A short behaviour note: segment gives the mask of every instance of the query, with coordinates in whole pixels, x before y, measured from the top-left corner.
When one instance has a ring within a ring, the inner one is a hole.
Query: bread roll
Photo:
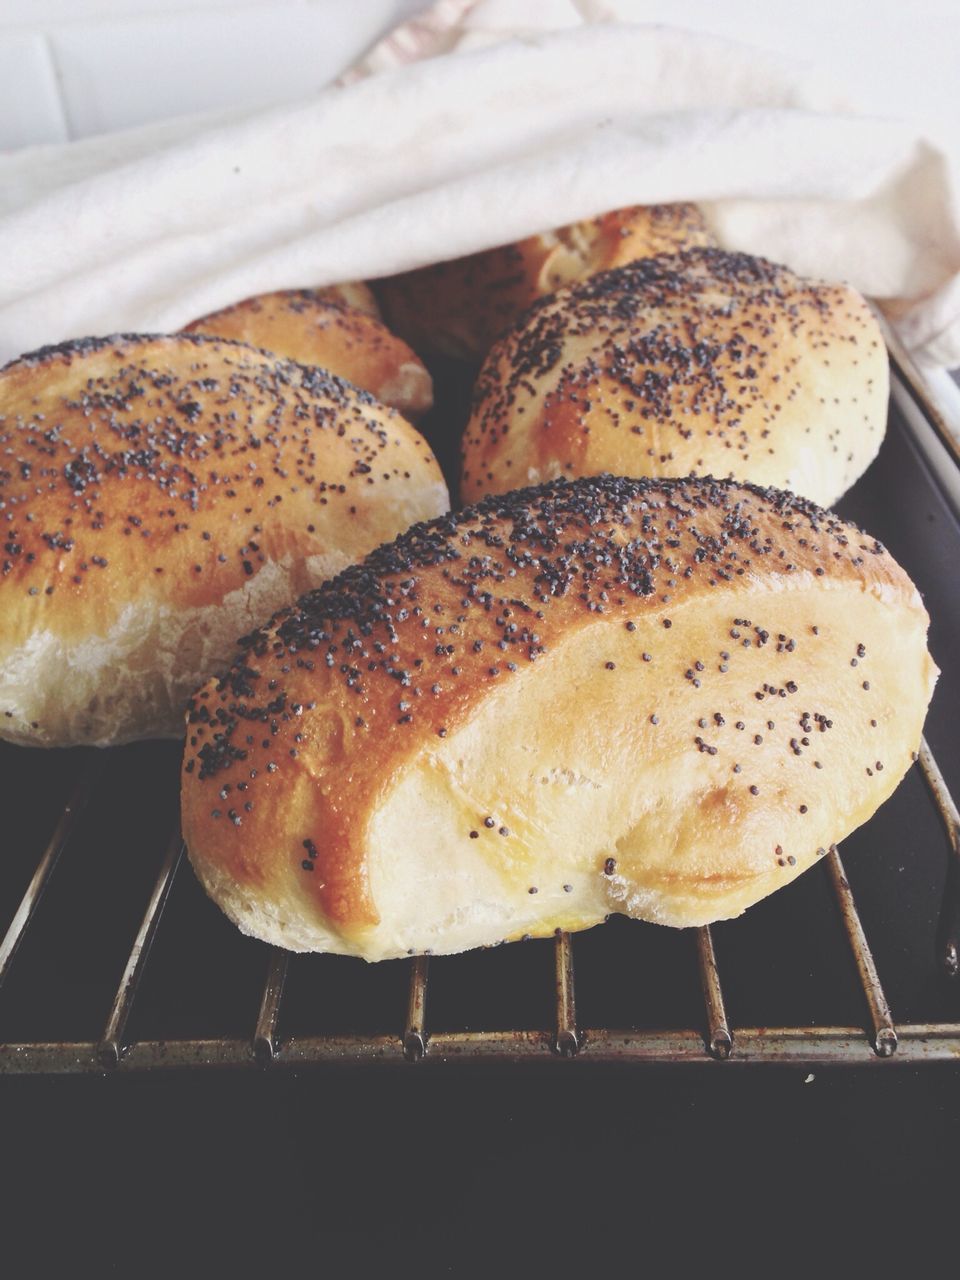
[[[620,267],[558,293],[525,316],[492,350],[476,383],[472,412],[463,441],[462,495],[467,501],[529,483],[607,472],[636,476],[722,475],[787,489],[829,506],[860,476],[878,452],[885,430],[889,367],[882,335],[864,300],[850,287],[809,282],[766,260],[714,249],[698,249]]]
[[[397,413],[326,372],[272,359],[243,345],[184,335],[172,337],[118,336],[67,343],[22,357],[0,372],[0,525],[4,534],[0,590],[0,737],[32,745],[108,744],[139,737],[182,734],[185,700],[200,681],[234,651],[236,636],[417,519],[446,510],[448,492],[426,442]]]
[[[199,319],[186,327],[185,331],[238,340],[302,363],[320,366],[366,390],[414,420],[431,407],[433,400],[432,380],[426,368],[411,349],[384,326],[380,320],[343,302],[310,290],[290,290],[256,296]]]
[[[366,283],[354,281],[320,287],[310,291],[321,299],[341,302],[378,320],[382,318],[379,306],[372,290]]]
[[[794,878],[874,812],[896,787],[917,747],[936,672],[925,646],[927,615],[908,576],[873,538],[795,496],[719,480],[630,480],[606,476],[515,492],[416,527],[250,635],[226,677],[206,683],[190,704],[182,793],[183,829],[195,870],[206,889],[243,931],[289,949],[345,952],[373,960],[421,951],[451,952],[519,937],[586,928],[614,912],[674,926],[699,925],[737,913]]]
[[[690,203],[627,208],[540,234],[512,244],[377,281],[377,287],[388,324],[418,351],[439,353],[479,362],[496,339],[531,303],[565,285],[635,259],[714,242],[699,210]]]

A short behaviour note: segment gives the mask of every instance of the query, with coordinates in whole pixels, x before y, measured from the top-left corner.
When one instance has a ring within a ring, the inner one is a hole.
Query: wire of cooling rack
[[[709,926],[688,932],[695,947],[703,1000],[701,1025],[669,1031],[580,1027],[576,1014],[574,937],[559,930],[554,939],[554,991],[543,990],[551,1005],[552,1030],[491,1030],[430,1033],[427,1016],[431,958],[421,955],[410,959],[406,1008],[397,1010],[396,1028],[379,1033],[278,1037],[278,1020],[291,957],[281,950],[265,947],[266,969],[257,1016],[248,1039],[216,1037],[128,1041],[125,1033],[171,888],[182,864],[183,848],[178,829],[167,844],[100,1040],[0,1044],[0,1073],[74,1073],[193,1067],[279,1067],[321,1063],[432,1063],[487,1060],[515,1063],[570,1058],[598,1062],[626,1061],[683,1064],[719,1062],[852,1065],[892,1058],[909,1063],[960,1058],[960,1023],[895,1023],[838,850],[827,855],[829,879],[859,981],[865,1016],[865,1026],[732,1027],[727,1017],[719,966]],[[0,948],[5,977],[57,859],[69,842],[71,830],[103,771],[83,767]],[[948,837],[952,872],[947,878],[941,918],[954,927],[960,914],[960,852],[956,804],[925,741],[916,761]],[[942,927],[939,944],[944,971],[956,974],[956,929]]]

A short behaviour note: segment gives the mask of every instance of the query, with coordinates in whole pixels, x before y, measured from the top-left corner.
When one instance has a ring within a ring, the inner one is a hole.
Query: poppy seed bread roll
[[[790,490],[829,506],[860,476],[878,452],[885,430],[889,368],[882,334],[865,301],[850,287],[807,281],[764,259],[705,248],[645,260],[604,273],[555,294],[525,315],[495,346],[480,372],[463,444],[462,492],[465,500],[551,479],[609,472],[635,476],[723,475]]]
[[[388,324],[418,351],[443,354],[474,362],[482,360],[495,340],[534,302],[562,287],[602,271],[642,258],[715,243],[699,209],[690,203],[628,207],[469,256],[436,264],[377,281],[377,287]]]
[[[411,523],[447,509],[447,491],[427,444],[405,420],[347,382],[235,343],[184,335],[172,337],[118,336],[66,343],[22,357],[0,372],[0,526],[4,534],[0,583],[0,736],[27,745],[107,744],[148,736],[181,736],[187,695],[233,653],[237,634],[268,618],[281,604],[318,583]]]
[[[380,309],[373,292],[367,283],[358,281],[351,281],[312,289],[310,292],[321,298],[341,302],[377,319],[382,319]]]
[[[375,960],[419,951],[452,952],[522,936],[585,928],[614,912],[681,927],[732,916],[787,883],[866,818],[893,792],[916,750],[936,671],[925,647],[927,617],[914,585],[884,549],[866,534],[792,495],[715,480],[633,481],[607,476],[515,492],[413,528],[249,635],[230,671],[200,689],[191,702],[182,783],[183,830],[193,864],[204,887],[244,932],[289,949],[343,952]]]
[[[412,420],[429,410],[434,400],[431,376],[413,351],[375,316],[317,290],[283,290],[254,297],[206,316],[186,326],[184,331],[241,341],[297,362],[319,366],[365,389]]]

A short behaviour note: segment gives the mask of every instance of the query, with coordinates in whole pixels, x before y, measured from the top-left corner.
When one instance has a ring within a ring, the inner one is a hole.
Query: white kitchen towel
[[[91,333],[173,330],[209,310],[264,290],[373,277],[484,248],[624,204],[698,200],[727,247],[761,253],[810,275],[847,280],[888,306],[909,346],[931,361],[960,364],[960,221],[954,171],[945,152],[912,127],[859,114],[808,71],[752,48],[688,31],[614,21],[617,1],[521,0],[513,4],[442,0],[427,15],[387,40],[353,77],[306,102],[267,111],[178,122],[0,157],[0,361],[46,343]]]

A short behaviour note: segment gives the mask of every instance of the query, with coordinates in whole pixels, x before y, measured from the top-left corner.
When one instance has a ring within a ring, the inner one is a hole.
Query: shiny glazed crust
[[[925,647],[927,616],[912,582],[879,544],[848,524],[791,495],[718,480],[631,481],[607,476],[515,492],[416,527],[249,635],[227,676],[207,683],[191,701],[182,793],[183,828],[193,864],[206,889],[243,931],[293,950],[329,950],[379,959],[415,951],[451,952],[512,938],[587,927],[614,912],[683,927],[730,916],[791,880],[872,813],[894,790],[916,750],[936,671]]]
[[[697,207],[688,203],[621,209],[508,245],[381,280],[376,284],[388,323],[418,351],[441,353],[472,361],[480,361],[500,334],[531,304],[557,289],[602,271],[640,258],[715,243]]]
[[[790,490],[830,506],[860,476],[878,452],[884,434],[888,388],[887,356],[880,331],[864,300],[850,287],[806,281],[768,260],[707,248],[654,258],[606,272],[548,298],[522,318],[493,348],[478,377],[471,416],[463,440],[462,492],[465,500],[551,479],[609,472],[635,476],[723,475]]]
[[[426,368],[406,343],[394,336],[378,318],[335,298],[322,296],[322,291],[290,290],[256,296],[194,321],[183,331],[241,341],[300,363],[319,366],[342,378],[347,379],[413,420],[428,410],[433,402],[432,381]]]
[[[0,522],[4,533],[0,590],[0,737],[35,745],[105,744],[145,736],[180,735],[186,696],[234,651],[236,636],[412,522],[447,509],[447,492],[430,449],[407,421],[364,392],[322,371],[279,360],[239,344],[189,335],[163,337],[119,336],[66,343],[22,357],[0,372]]]

